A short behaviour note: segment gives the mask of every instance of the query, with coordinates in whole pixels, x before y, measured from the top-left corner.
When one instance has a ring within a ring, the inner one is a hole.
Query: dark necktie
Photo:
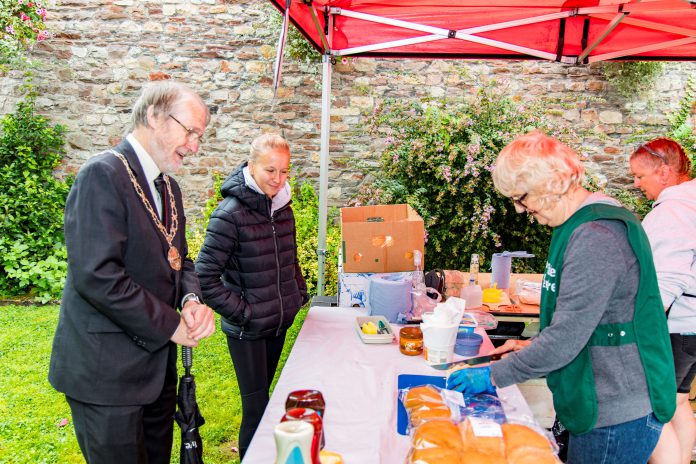
[[[154,183],[156,188],[159,193],[161,199],[162,215],[162,223],[167,231],[169,231],[170,221],[170,210],[169,199],[165,183],[163,179],[163,174],[160,173],[158,177],[154,179]]]

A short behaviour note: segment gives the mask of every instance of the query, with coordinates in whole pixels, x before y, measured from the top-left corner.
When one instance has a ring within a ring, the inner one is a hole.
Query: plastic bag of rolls
[[[401,401],[405,408],[409,419],[407,431],[428,421],[435,419],[458,419],[452,416],[453,412],[447,404],[441,393],[441,388],[431,385],[422,385],[403,389],[399,392]]]
[[[557,464],[561,462],[556,456],[554,447],[544,435],[525,425],[510,423],[499,424],[491,420],[478,418],[469,418],[457,425],[452,420],[438,419],[427,421],[412,430],[411,437],[411,449],[406,463],[415,464]]]
[[[502,404],[496,395],[482,394],[464,397],[458,392],[447,390],[431,385],[423,385],[404,388],[399,391],[400,399],[406,411],[408,418],[407,433],[412,427],[416,427],[427,421],[435,419],[450,419],[457,423],[468,417],[479,417],[493,420],[502,424],[506,420]]]

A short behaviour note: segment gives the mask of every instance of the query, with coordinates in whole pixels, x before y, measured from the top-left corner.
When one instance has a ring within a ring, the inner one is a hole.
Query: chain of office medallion
[[[158,228],[165,238],[170,247],[171,247],[178,228],[178,217],[176,205],[170,183],[169,176],[163,175],[164,180],[167,188],[167,192],[170,202],[172,214],[172,222],[169,233],[167,232],[162,222],[146,197],[145,193],[136,179],[134,174],[129,165],[124,155],[118,152],[112,151],[123,163],[126,168],[132,184],[136,192],[139,196],[146,209],[153,219]]]

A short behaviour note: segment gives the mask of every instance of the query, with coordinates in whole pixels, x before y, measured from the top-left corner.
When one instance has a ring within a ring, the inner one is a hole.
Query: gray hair
[[[144,87],[141,94],[135,103],[132,111],[131,126],[131,130],[138,127],[149,127],[147,119],[147,110],[152,105],[155,115],[163,114],[168,115],[175,104],[185,98],[193,98],[199,101],[202,106],[206,109],[206,126],[210,120],[210,113],[208,107],[199,95],[188,87],[175,81],[167,80],[162,80],[151,83]]]
[[[249,161],[256,162],[260,156],[272,150],[282,150],[290,153],[290,147],[287,141],[279,135],[270,133],[268,134],[264,134],[257,137],[253,140],[250,146],[250,156]]]
[[[547,195],[563,195],[572,187],[581,185],[584,178],[584,167],[578,155],[570,148],[556,139],[536,130],[517,138],[507,145],[498,156],[493,173],[493,179],[496,189],[502,194],[508,197],[521,192],[527,192],[542,196]]]

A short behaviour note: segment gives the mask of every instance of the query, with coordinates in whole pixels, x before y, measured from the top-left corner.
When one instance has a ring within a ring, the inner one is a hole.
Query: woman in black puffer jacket
[[[265,134],[252,141],[250,159],[234,171],[223,184],[221,190],[224,199],[214,212],[209,222],[205,239],[196,263],[205,302],[222,316],[222,330],[226,335],[242,398],[242,419],[239,438],[240,457],[243,457],[259,423],[269,399],[269,391],[283,346],[287,329],[293,322],[298,311],[308,300],[307,290],[297,259],[294,216],[291,207],[291,191],[287,182],[290,160],[289,144],[279,135]]]

